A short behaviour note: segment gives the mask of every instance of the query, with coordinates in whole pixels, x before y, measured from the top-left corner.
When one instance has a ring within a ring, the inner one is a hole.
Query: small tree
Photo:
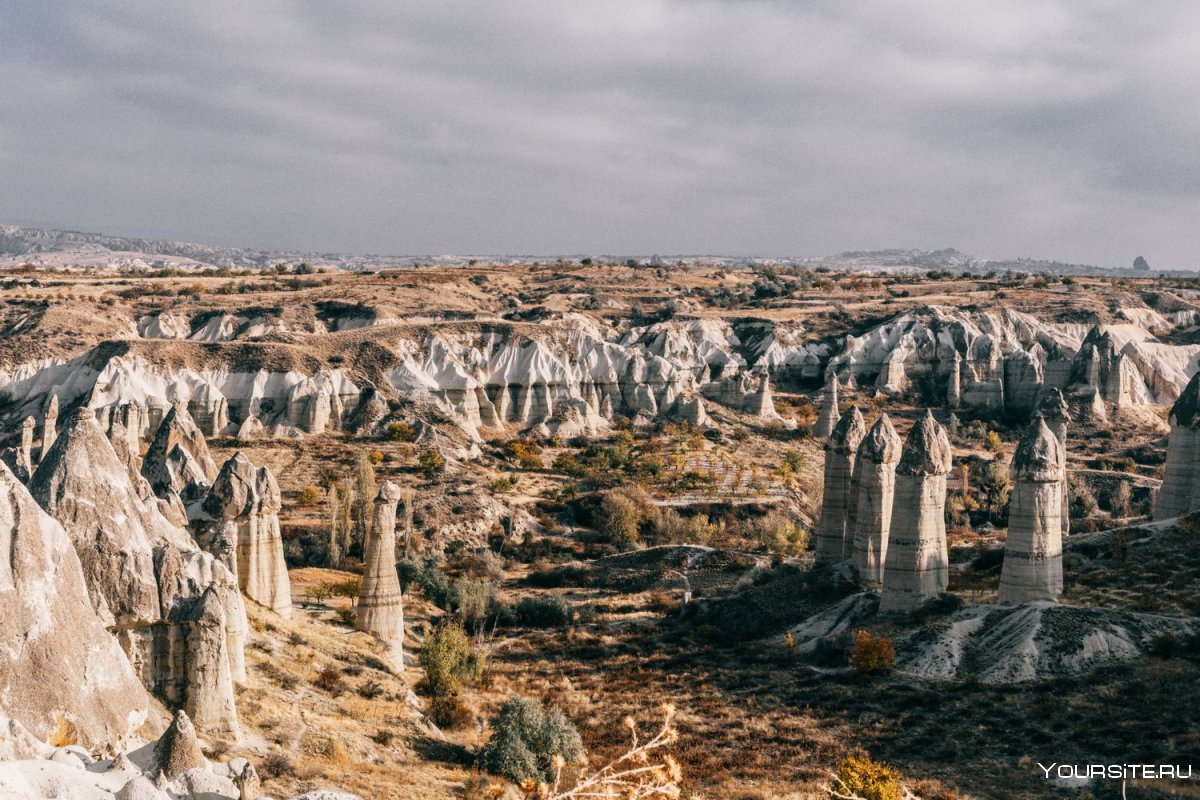
[[[484,656],[474,649],[464,627],[454,620],[440,626],[426,638],[419,652],[418,659],[426,673],[423,688],[434,698],[456,696],[461,694],[464,682],[473,682],[481,675],[485,664]]]
[[[421,452],[418,458],[418,469],[425,478],[429,479],[445,470],[445,459],[439,451],[435,449],[426,449]]]
[[[850,660],[856,671],[861,674],[866,675],[890,670],[895,665],[895,652],[892,642],[889,638],[881,636],[874,636],[864,630],[859,630],[850,651]]]
[[[640,526],[646,516],[646,502],[642,493],[625,489],[614,489],[604,494],[601,503],[601,509],[603,516],[601,523],[601,530],[612,542],[624,544],[636,543],[640,537]]]
[[[507,701],[490,724],[493,730],[491,738],[479,753],[478,761],[481,768],[493,774],[500,775],[518,784],[527,782],[548,783],[553,780],[564,762],[580,762],[584,755],[582,740],[577,730],[558,709],[545,707],[539,701],[516,696]]]

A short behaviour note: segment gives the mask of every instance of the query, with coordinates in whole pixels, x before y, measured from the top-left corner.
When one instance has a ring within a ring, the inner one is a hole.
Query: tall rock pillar
[[[835,372],[831,371],[827,375],[826,385],[822,398],[817,420],[814,426],[813,435],[823,441],[828,441],[834,430],[839,419],[838,380]]]
[[[57,394],[52,394],[45,410],[43,420],[41,458],[44,458],[54,443],[57,437],[56,426],[59,409],[59,402]]]
[[[900,457],[901,441],[888,416],[883,413],[867,434],[858,451],[858,487],[855,528],[851,533],[853,537],[853,562],[864,582],[876,584],[882,582],[893,508],[896,465]]]
[[[1040,400],[1038,410],[1063,449],[1063,456],[1061,468],[1062,506],[1060,514],[1061,530],[1064,537],[1069,534],[1069,494],[1067,478],[1067,463],[1065,455],[1067,444],[1068,426],[1071,420],[1069,406],[1060,389],[1052,388],[1047,391]]]
[[[1157,497],[1153,518],[1157,520],[1177,517],[1200,509],[1200,373],[1196,373],[1171,409],[1170,418],[1171,429],[1168,441],[1164,478]]]
[[[948,555],[944,516],[946,493],[946,477],[952,466],[952,450],[945,431],[928,410],[908,434],[896,472],[896,486],[882,586],[880,610],[884,612],[903,612],[915,609],[945,590],[948,582]]]
[[[1063,589],[1061,508],[1063,487],[1062,482],[1063,447],[1040,415],[1027,429],[1016,450],[1011,466],[1011,475],[1014,482],[1009,509],[1009,527],[999,587],[999,602],[1009,604],[1019,604],[1032,601],[1057,599]]]
[[[859,447],[866,433],[863,417],[856,407],[852,407],[839,421],[825,448],[824,484],[821,517],[815,547],[816,559],[825,562],[841,561],[850,555],[850,543],[847,539],[848,527],[853,516],[853,504],[856,500],[856,478]]]
[[[373,524],[367,536],[365,546],[363,579],[355,623],[357,629],[371,634],[388,646],[391,651],[393,662],[398,669],[403,669],[403,647],[404,626],[402,596],[395,563],[395,529],[397,505],[402,495],[401,487],[390,481],[385,481],[380,487],[373,510]]]

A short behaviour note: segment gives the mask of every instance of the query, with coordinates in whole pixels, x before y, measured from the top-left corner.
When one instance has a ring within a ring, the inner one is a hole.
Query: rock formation
[[[1051,389],[1044,394],[1039,403],[1038,411],[1062,447],[1064,454],[1061,472],[1062,494],[1062,507],[1060,515],[1062,535],[1067,536],[1069,532],[1069,485],[1067,479],[1067,461],[1065,457],[1067,446],[1068,427],[1071,420],[1069,406],[1060,390]]]
[[[928,411],[916,423],[906,439],[896,471],[896,485],[882,587],[880,612],[900,612],[913,610],[946,589],[948,578],[948,555],[944,516],[946,493],[946,477],[952,467],[952,449],[944,429]]]
[[[814,550],[818,560],[828,562],[841,561],[850,555],[850,543],[847,539],[848,527],[851,521],[853,505],[856,500],[858,449],[866,433],[865,424],[857,407],[852,407],[839,421],[825,448],[824,484],[821,517]]]
[[[172,706],[186,708],[195,723],[206,729],[237,731],[237,721],[233,706],[233,681],[244,677],[245,612],[234,576],[212,556],[199,550],[191,536],[163,516],[154,498],[139,490],[89,408],[77,409],[30,481],[30,493],[68,532],[80,560],[94,609],[116,636],[144,685]]]
[[[272,472],[266,467],[256,469],[245,455],[239,451],[223,465],[211,489],[199,506],[210,521],[196,525],[203,530],[197,535],[204,548],[218,558],[237,578],[242,591],[249,599],[285,617],[290,617],[292,604],[278,516],[281,505],[279,489]]]
[[[45,458],[46,454],[54,444],[56,437],[56,426],[59,409],[59,400],[57,394],[51,394],[44,411],[42,435],[41,458]]]
[[[207,767],[207,762],[201,750],[193,723],[184,711],[180,710],[175,713],[171,724],[157,742],[154,748],[155,771],[170,779],[174,779],[190,769]]]
[[[834,430],[840,417],[838,394],[838,379],[836,373],[831,371],[827,376],[825,390],[822,396],[818,417],[813,429],[813,435],[820,440],[827,442]]]
[[[143,460],[142,473],[158,497],[165,499],[177,497],[189,504],[206,493],[216,476],[216,469],[203,434],[195,424],[183,405],[175,405],[165,415]]]
[[[999,588],[999,602],[1007,604],[1018,604],[1038,600],[1055,600],[1063,591],[1061,512],[1062,508],[1064,451],[1061,443],[1039,415],[1024,433],[1014,455],[1011,466],[1013,485],[1009,508],[1009,526]]]
[[[1169,418],[1171,427],[1168,443],[1164,477],[1156,502],[1153,516],[1155,520],[1174,518],[1200,509],[1200,373],[1196,373],[1171,409]]]
[[[93,610],[80,561],[64,528],[41,508],[5,465],[0,464],[0,643],[0,696],[3,712],[44,741],[53,733],[60,718],[70,721],[78,731],[81,745],[90,747],[127,738],[148,718],[149,700],[124,653]]]
[[[858,493],[856,503],[855,527],[851,532],[853,539],[853,562],[862,580],[868,583],[877,584],[882,582],[894,501],[896,465],[901,454],[901,441],[888,416],[883,413],[870,430],[858,449]]]
[[[32,447],[36,422],[33,417],[29,415],[22,423],[21,438],[17,455],[17,472],[19,477],[26,481],[32,475],[33,469]]]
[[[355,623],[357,629],[372,634],[390,648],[393,662],[399,669],[403,669],[403,650],[404,624],[401,588],[397,575],[395,559],[395,530],[397,505],[403,494],[402,488],[389,480],[381,484],[374,505],[373,522],[365,543],[363,578]]]

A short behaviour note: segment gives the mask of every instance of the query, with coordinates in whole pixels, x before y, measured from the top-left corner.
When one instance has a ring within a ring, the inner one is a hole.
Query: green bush
[[[478,755],[478,765],[487,772],[504,777],[518,784],[528,780],[551,782],[555,776],[554,761],[557,756],[570,763],[583,759],[584,751],[580,734],[558,709],[544,707],[540,702],[520,697],[514,697],[505,703],[491,723],[493,731],[491,738]]]
[[[570,626],[574,616],[572,607],[561,595],[547,595],[522,598],[515,607],[518,620],[524,626],[536,628],[564,628]]]
[[[424,690],[433,698],[455,697],[461,694],[464,682],[473,682],[481,676],[485,665],[485,657],[474,648],[463,626],[457,622],[451,622],[442,625],[426,637],[419,652],[419,661],[426,673],[423,685]]]
[[[490,580],[462,576],[454,582],[452,603],[461,620],[468,630],[477,631],[486,621],[492,613],[496,603],[495,587]]]

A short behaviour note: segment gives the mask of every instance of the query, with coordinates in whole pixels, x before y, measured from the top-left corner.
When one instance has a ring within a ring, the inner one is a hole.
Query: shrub
[[[482,673],[485,663],[484,656],[473,648],[464,628],[460,623],[450,622],[442,625],[427,636],[419,652],[419,660],[426,673],[422,686],[433,698],[455,696],[461,693],[464,682],[477,680]]]
[[[1178,640],[1175,634],[1170,632],[1158,633],[1151,639],[1150,646],[1150,653],[1156,657],[1164,659],[1170,659],[1175,655],[1178,645]]]
[[[465,728],[474,721],[474,713],[460,695],[454,695],[434,698],[430,705],[429,716],[432,722],[440,728],[451,730]]]
[[[322,493],[319,487],[311,485],[302,489],[298,492],[296,500],[297,504],[303,507],[310,507],[317,504],[321,500]]]
[[[367,457],[371,464],[375,466],[382,464],[384,457],[383,452],[377,449],[375,449],[368,452]]]
[[[772,511],[755,522],[754,529],[755,538],[769,551],[791,556],[799,555],[807,549],[809,542],[809,533],[798,525],[795,520],[785,513],[778,511]]]
[[[621,544],[633,544],[639,541],[641,525],[648,515],[648,500],[640,490],[625,488],[611,490],[604,494],[601,503],[602,519],[600,528],[610,541]]]
[[[506,456],[523,468],[532,470],[541,469],[543,465],[540,455],[541,447],[533,440],[515,440],[506,444],[505,451]]]
[[[422,450],[418,458],[418,469],[425,478],[431,478],[445,470],[445,459],[440,452],[434,449]]]
[[[297,772],[295,765],[286,754],[279,752],[271,752],[262,759],[258,766],[258,771],[264,776],[271,779],[289,776],[295,776]]]
[[[889,670],[895,665],[895,652],[892,642],[889,638],[881,636],[873,636],[865,630],[859,630],[855,636],[854,642],[850,650],[850,661],[858,673],[865,675]]]
[[[530,780],[545,782],[553,780],[555,772],[554,763],[557,757],[569,762],[581,761],[584,753],[581,737],[576,729],[558,709],[544,707],[540,702],[520,697],[514,697],[505,703],[491,723],[493,733],[487,744],[479,751],[478,762],[480,767],[490,773],[502,776],[518,784]]]
[[[516,613],[520,624],[530,627],[539,628],[565,628],[571,624],[573,617],[573,611],[569,603],[561,595],[547,595],[522,598],[517,604]]]
[[[519,481],[519,476],[514,474],[513,475],[503,476],[493,480],[489,483],[489,487],[492,492],[499,493],[506,493],[512,491],[517,485]]]
[[[386,438],[391,441],[404,442],[412,442],[416,440],[417,436],[417,432],[413,425],[403,422],[394,422],[386,426],[385,431]]]
[[[317,687],[336,696],[340,694],[344,689],[343,679],[344,675],[343,671],[335,666],[329,665],[324,668],[317,676],[313,682]]]
[[[995,431],[989,431],[984,438],[984,444],[985,448],[994,454],[1000,455],[1004,450],[1004,444],[999,434]]]
[[[902,800],[904,792],[899,773],[891,767],[873,760],[865,752],[859,751],[848,755],[837,767],[836,776],[839,790],[844,794],[862,798],[862,800]]]
[[[487,580],[462,576],[453,583],[453,604],[466,628],[474,631],[479,629],[491,614],[496,602],[495,586]]]

